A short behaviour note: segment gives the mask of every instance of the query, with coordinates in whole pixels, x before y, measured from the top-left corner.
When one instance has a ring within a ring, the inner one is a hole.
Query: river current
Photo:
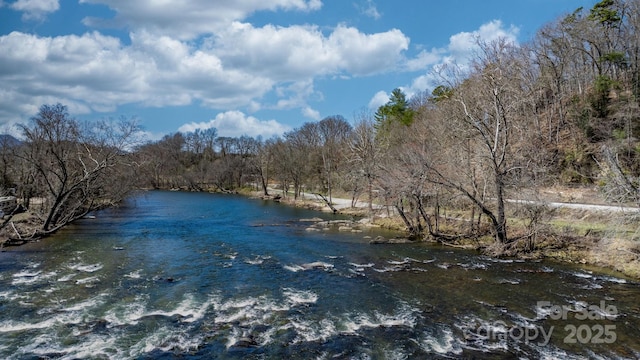
[[[40,242],[8,249],[0,254],[0,359],[174,359],[297,359],[548,358],[630,358],[640,358],[640,283],[603,270],[550,262],[526,262],[485,257],[472,252],[425,244],[369,245],[370,237],[392,236],[379,231],[347,232],[332,228],[308,232],[309,222],[299,220],[320,216],[328,220],[337,219],[330,215],[232,195],[154,191],[135,196],[121,207],[97,213]]]

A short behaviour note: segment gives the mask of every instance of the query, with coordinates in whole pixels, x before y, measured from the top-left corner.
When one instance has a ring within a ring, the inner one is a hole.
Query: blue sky
[[[90,121],[103,118],[136,117],[152,141],[172,132],[216,127],[220,136],[273,136],[331,115],[343,115],[349,122],[358,114],[384,104],[393,88],[401,87],[408,96],[437,86],[433,71],[439,65],[454,61],[463,65],[473,53],[475,37],[490,41],[503,36],[520,45],[531,39],[540,27],[582,7],[589,10],[597,1],[585,0],[236,0],[0,0],[0,132],[17,134],[15,124],[28,122],[42,104],[64,103],[75,118]]]

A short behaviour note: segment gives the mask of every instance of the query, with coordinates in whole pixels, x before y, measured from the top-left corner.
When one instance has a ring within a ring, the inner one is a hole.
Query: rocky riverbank
[[[606,268],[635,279],[640,279],[640,242],[629,236],[629,229],[621,227],[619,219],[622,213],[617,213],[615,217],[604,209],[573,209],[569,208],[556,212],[555,217],[538,237],[533,249],[522,250],[523,246],[516,244],[508,251],[502,252],[501,256],[530,260],[550,259],[579,264],[588,267]],[[333,198],[334,207],[342,214],[360,217],[359,221],[349,222],[338,220],[333,222],[321,221],[314,221],[307,227],[307,231],[325,231],[332,228],[342,231],[358,232],[371,227],[385,228],[397,232],[397,236],[387,239],[368,239],[371,244],[389,244],[411,242],[405,237],[406,231],[401,220],[393,215],[389,216],[382,208],[377,209],[372,217],[366,202],[355,202],[356,207],[352,207],[352,200]],[[291,197],[264,197],[257,193],[251,193],[250,195],[280,202],[293,206],[327,212],[332,211],[322,199],[311,194],[303,194],[298,200]],[[444,245],[476,250],[490,254],[493,238],[486,239],[462,239]],[[509,224],[514,233],[525,231],[518,228],[518,222]],[[423,241],[431,241],[427,238]]]

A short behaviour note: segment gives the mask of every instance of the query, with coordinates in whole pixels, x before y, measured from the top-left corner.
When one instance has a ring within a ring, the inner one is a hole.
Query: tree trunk
[[[507,243],[507,238],[506,219],[505,215],[504,194],[504,188],[503,175],[499,173],[496,176],[497,216],[497,223],[495,227],[497,241],[503,244]]]

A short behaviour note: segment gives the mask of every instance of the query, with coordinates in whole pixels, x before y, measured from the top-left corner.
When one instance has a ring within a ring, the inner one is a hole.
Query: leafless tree
[[[42,224],[36,236],[46,235],[83,216],[90,212],[118,203],[132,190],[133,183],[120,181],[128,177],[125,174],[131,165],[128,161],[127,149],[131,148],[138,132],[138,128],[135,122],[122,120],[116,123],[105,121],[95,124],[82,125],[68,114],[66,107],[60,104],[42,106],[38,114],[32,118],[30,124],[21,126],[25,140],[25,147],[18,157],[32,168],[38,187],[34,190],[45,198],[44,204],[41,208],[31,210],[42,215]]]
[[[358,117],[351,135],[351,140],[348,145],[349,147],[348,160],[360,177],[365,180],[368,201],[369,213],[373,212],[373,197],[374,184],[378,176],[381,165],[382,151],[376,139],[376,132],[372,115],[366,112],[362,112]]]

